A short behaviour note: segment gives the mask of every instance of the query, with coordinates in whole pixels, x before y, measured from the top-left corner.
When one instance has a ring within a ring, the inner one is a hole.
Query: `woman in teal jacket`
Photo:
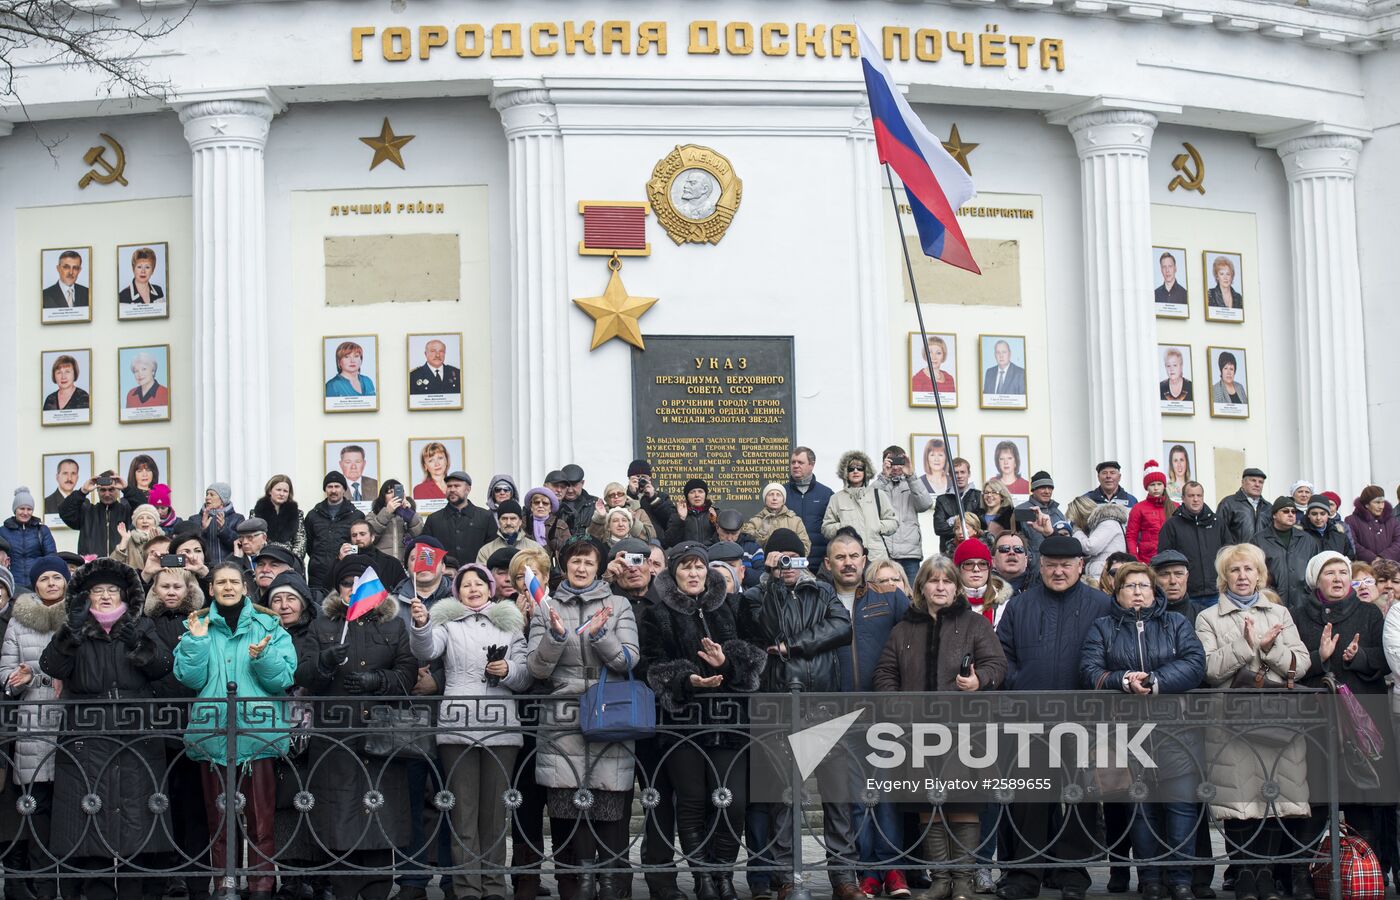
[[[223,830],[225,815],[217,801],[225,790],[225,766],[231,763],[240,768],[238,791],[245,799],[245,835],[255,854],[250,867],[268,872],[249,879],[250,900],[270,900],[273,887],[274,829],[276,779],[272,761],[288,752],[288,735],[283,702],[253,702],[245,698],[281,698],[292,684],[297,662],[292,640],[275,614],[254,604],[244,593],[244,566],[233,560],[217,564],[210,572],[213,607],[190,614],[186,632],[175,648],[174,672],[179,681],[197,693],[185,739],[188,757],[210,765],[200,767],[212,844],[212,865],[216,872],[225,867],[227,843]],[[227,684],[237,685],[237,734],[231,754],[226,739]]]

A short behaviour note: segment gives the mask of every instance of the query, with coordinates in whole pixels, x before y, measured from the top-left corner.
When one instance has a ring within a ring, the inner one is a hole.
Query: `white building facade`
[[[488,473],[513,472],[525,488],[568,461],[582,464],[595,494],[635,456],[631,348],[618,339],[590,348],[595,322],[571,300],[603,294],[606,258],[582,254],[581,201],[643,203],[654,165],[681,144],[722,153],[742,182],[742,201],[719,243],[674,243],[654,214],[645,218],[650,255],[621,258],[628,293],[658,299],[639,319],[644,335],[792,336],[795,437],[816,450],[824,482],[844,449],[908,445],[919,458],[937,419],[913,387],[915,317],[855,55],[855,23],[876,37],[915,109],[940,139],[958,129],[978,192],[959,217],[986,274],[979,280],[924,260],[915,271],[930,332],[944,335],[955,389],[947,425],[978,480],[989,476],[997,443],[1015,442],[1023,474],[1047,468],[1066,492],[1091,488],[1096,460],[1119,459],[1134,491],[1142,463],[1182,444],[1211,501],[1234,490],[1244,464],[1267,471],[1271,496],[1299,477],[1350,499],[1366,484],[1400,482],[1393,335],[1400,332],[1399,277],[1391,259],[1400,157],[1400,10],[1385,2],[1314,0],[1308,7],[1270,0],[963,0],[959,2],[477,3],[236,2],[200,4],[177,29],[139,54],[149,74],[169,82],[166,99],[105,100],[96,76],[36,62],[16,72],[25,106],[0,109],[0,278],[14,287],[0,321],[11,342],[12,391],[0,393],[0,421],[12,422],[14,439],[0,446],[0,476],[39,491],[59,458],[89,453],[92,471],[119,467],[137,451],[161,451],[178,512],[194,512],[209,481],[231,482],[237,507],[249,507],[272,472],[290,473],[309,501],[339,444],[371,446],[378,477],[418,482],[424,441],[447,441],[484,499]],[[412,408],[409,382],[419,334],[460,334],[461,408]],[[328,347],[372,336],[373,408],[333,410],[324,395]],[[123,319],[117,294],[132,278],[131,247],[161,245],[168,318]],[[83,248],[89,318],[45,324],[40,295],[54,280],[55,249]],[[136,348],[164,348],[168,417],[133,420],[124,401]],[[43,424],[56,354],[87,350],[79,383],[91,396],[86,424]],[[1026,372],[1024,403],[1000,407],[979,389],[1003,337]],[[1191,404],[1162,402],[1165,348],[1175,346],[1195,387]],[[1247,404],[1212,402],[1221,352],[1232,354]],[[1170,317],[1153,300],[1169,253],[1188,301]],[[104,12],[123,19],[183,15],[184,6],[103,0]],[[1240,303],[1224,313],[1208,304],[1223,256]],[[402,158],[371,166],[386,118]],[[107,183],[117,144],[122,176]]]

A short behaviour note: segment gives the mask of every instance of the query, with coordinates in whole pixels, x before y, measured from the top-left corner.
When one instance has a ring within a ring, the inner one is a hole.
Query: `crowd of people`
[[[1116,691],[1137,695],[1235,688],[1244,675],[1316,686],[1328,675],[1358,695],[1385,693],[1400,650],[1400,527],[1381,487],[1366,486],[1343,519],[1340,496],[1301,481],[1270,502],[1258,468],[1212,510],[1195,480],[1170,499],[1165,472],[1147,465],[1141,501],[1123,488],[1117,461],[1099,463],[1094,487],[1061,507],[1049,472],[1035,472],[1019,505],[1001,482],[973,485],[967,460],[951,459],[947,491],[934,492],[897,445],[873,459],[859,450],[840,455],[834,488],[816,479],[813,450],[793,448],[788,480],[763,486],[752,517],[716,504],[698,477],[665,494],[642,458],[594,497],[575,463],[522,492],[515,477],[493,475],[478,506],[467,472],[446,474],[444,508],[423,517],[399,480],[383,480],[366,514],[350,500],[342,473],[326,474],[319,502],[303,510],[286,475],[271,478],[245,518],[226,483],[210,484],[197,511],[177,516],[168,485],[134,486],[108,471],[65,498],[58,514],[77,534],[78,554],[59,553],[27,487],[14,490],[13,515],[0,530],[0,684],[22,714],[7,718],[9,775],[0,809],[7,887],[46,900],[78,893],[41,868],[55,856],[82,872],[86,898],[158,896],[172,886],[112,876],[113,865],[184,870],[179,891],[204,899],[226,862],[225,780],[237,779],[251,897],[425,898],[432,865],[463,870],[443,878],[443,892],[460,900],[537,900],[552,869],[561,900],[622,900],[635,892],[627,856],[636,841],[650,897],[684,900],[676,861],[691,869],[694,900],[737,900],[734,867],[742,867],[756,899],[791,894],[793,804],[749,802],[745,705],[732,695],[757,692]],[[1146,900],[1214,898],[1210,832],[1217,824],[1234,859],[1224,882],[1240,900],[1313,897],[1304,861],[1324,830],[1326,807],[1307,803],[1308,752],[1301,738],[1284,744],[1270,770],[1245,739],[1204,757],[1186,750],[1163,757],[1158,786],[1177,800],[1084,806],[1063,818],[1054,804],[823,804],[821,828],[836,900],[923,895],[932,900],[1028,900],[1049,882],[1072,900],[1089,887],[1087,868],[1039,869],[1035,855],[1090,861],[1102,827],[1118,859],[1170,860],[1137,872]],[[645,680],[657,696],[658,735],[636,741],[590,742],[578,725],[577,696],[603,673]],[[1346,805],[1345,819],[1373,845],[1388,874],[1400,872],[1394,804]],[[1191,790],[1204,765],[1212,781],[1238,787],[1203,810]],[[183,740],[147,737],[133,709],[161,714],[156,728]],[[701,739],[680,740],[665,727],[669,721],[710,726]],[[653,790],[640,836],[632,834],[633,797]],[[353,873],[320,879],[300,874],[330,860]],[[81,717],[47,700],[104,700]],[[236,687],[237,739],[227,739],[228,685]],[[849,774],[830,759],[816,771],[822,784]],[[1262,799],[1265,779],[1291,783],[1276,802]],[[424,824],[429,805],[442,814],[441,828]]]

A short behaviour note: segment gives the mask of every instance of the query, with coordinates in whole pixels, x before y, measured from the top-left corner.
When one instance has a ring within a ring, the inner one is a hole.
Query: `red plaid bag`
[[[1385,893],[1385,884],[1379,862],[1373,850],[1363,838],[1347,825],[1343,824],[1340,830],[1340,859],[1342,896],[1343,900],[1383,900]],[[1324,837],[1319,849],[1320,861],[1313,863],[1311,869],[1315,892],[1318,897],[1329,897],[1331,888],[1330,833]]]

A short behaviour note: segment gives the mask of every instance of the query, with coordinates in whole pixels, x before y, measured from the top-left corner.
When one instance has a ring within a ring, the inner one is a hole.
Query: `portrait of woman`
[[[86,382],[85,374],[90,358],[90,350],[65,351],[47,352],[42,354],[43,364],[48,370],[49,380],[54,389],[45,396],[42,406],[42,424],[87,424],[90,420],[90,399],[88,391],[79,384]]]
[[[927,344],[922,343],[919,333],[909,333],[910,388],[910,405],[915,407],[934,406],[940,401],[945,408],[957,406],[957,398],[955,377],[953,373],[956,369],[956,336],[951,334],[929,334]],[[928,373],[931,365],[937,382],[938,399],[934,395],[934,381]]]
[[[1245,386],[1245,350],[1235,348],[1225,349],[1211,348],[1208,353],[1219,375],[1219,379],[1212,386],[1211,407],[1212,415],[1236,417],[1247,417],[1249,402]]]
[[[1185,415],[1194,414],[1194,395],[1190,368],[1189,347],[1174,345],[1158,345],[1161,361],[1159,374],[1164,375],[1159,384],[1159,397],[1162,414]]]
[[[376,410],[378,406],[375,382],[377,339],[371,335],[343,338],[323,338],[323,357],[325,364],[325,411]]]
[[[922,461],[922,473],[920,477],[926,489],[935,496],[952,490],[953,484],[948,470],[950,460],[958,455],[958,438],[950,434],[947,445],[940,435],[914,435],[911,443],[917,455]]]
[[[1242,280],[1240,273],[1241,259],[1239,254],[1205,251],[1204,257],[1208,262],[1207,283],[1211,285],[1207,291],[1207,320],[1243,322],[1243,299],[1240,287]]]
[[[128,472],[126,482],[129,487],[133,487],[143,492],[148,492],[152,486],[160,481],[160,466],[151,454],[142,452],[132,457],[127,468]]]
[[[419,462],[424,478],[414,486],[411,493],[414,500],[438,500],[445,499],[445,476],[450,471],[451,461],[446,445],[440,441],[431,441],[423,446],[419,454]]]
[[[986,472],[993,473],[988,480],[1000,482],[1013,497],[1030,495],[1030,485],[1022,471],[1024,458],[1028,448],[1028,437],[1006,437],[1000,438],[983,436],[983,442]],[[994,441],[993,449],[990,454],[986,454],[986,445]]]
[[[118,297],[120,319],[160,317],[168,315],[167,295],[164,285],[166,269],[164,262],[167,245],[162,243],[149,245],[118,247],[118,269],[129,263],[129,280],[124,282]]]
[[[1192,468],[1192,458],[1194,454],[1194,442],[1177,442],[1175,443],[1164,443],[1164,456],[1168,459],[1167,472],[1167,495],[1174,502],[1180,503],[1182,490],[1185,484],[1193,479]],[[1190,443],[1191,451],[1187,448],[1186,443]]]
[[[120,407],[120,422],[163,420],[169,418],[170,407],[169,388],[159,380],[164,376],[168,382],[168,345],[120,348],[118,352],[119,374],[118,388],[122,396]]]

